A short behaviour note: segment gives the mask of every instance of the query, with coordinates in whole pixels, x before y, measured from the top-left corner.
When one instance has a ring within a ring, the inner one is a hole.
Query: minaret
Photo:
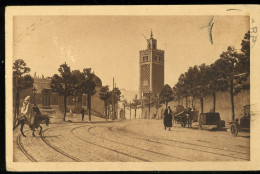
[[[153,33],[151,29],[151,32],[150,39],[147,39],[147,49],[145,50],[141,50],[139,53],[140,76],[139,83],[139,88],[140,96],[141,96],[143,92],[144,97],[146,92],[147,93],[151,92],[155,94],[161,93],[160,92],[164,85],[164,51],[162,50],[157,49],[157,40],[153,38]]]

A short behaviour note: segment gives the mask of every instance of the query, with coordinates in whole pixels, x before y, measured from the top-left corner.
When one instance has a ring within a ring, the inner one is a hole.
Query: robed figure
[[[172,111],[169,105],[165,110],[164,113],[164,126],[166,131],[167,126],[169,129],[169,131],[172,126]]]
[[[21,109],[21,113],[22,117],[24,117],[27,121],[30,124],[28,125],[33,125],[34,123],[36,113],[33,110],[33,103],[32,105],[30,96],[27,96],[24,100],[23,105]]]

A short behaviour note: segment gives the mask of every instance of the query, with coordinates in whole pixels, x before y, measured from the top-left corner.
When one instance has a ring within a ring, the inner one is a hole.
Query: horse
[[[13,128],[13,130],[21,124],[21,129],[20,127],[21,134],[25,137],[26,137],[23,131],[23,128],[26,123],[30,128],[32,131],[32,136],[35,137],[34,130],[35,132],[35,127],[37,130],[40,126],[40,130],[39,135],[43,134],[42,133],[42,128],[41,124],[45,123],[46,125],[47,126],[48,126],[50,121],[50,117],[46,115],[42,115],[39,110],[36,106],[32,108],[35,113],[36,113],[33,125],[30,124],[30,123],[24,115],[20,115],[17,120],[18,120],[18,121],[17,125]]]

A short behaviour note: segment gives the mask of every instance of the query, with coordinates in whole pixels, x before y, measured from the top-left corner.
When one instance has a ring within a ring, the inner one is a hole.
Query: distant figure
[[[71,119],[73,117],[73,113],[71,109],[70,108],[70,113]]]
[[[83,107],[81,111],[82,117],[82,122],[84,119],[84,109]]]
[[[164,121],[165,131],[168,126],[169,130],[170,132],[170,128],[172,127],[172,111],[169,105],[168,108],[165,109],[164,114]]]

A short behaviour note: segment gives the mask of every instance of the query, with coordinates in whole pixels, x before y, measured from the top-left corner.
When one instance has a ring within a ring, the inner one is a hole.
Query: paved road
[[[224,131],[211,131],[207,129],[200,131],[196,125],[192,128],[183,128],[179,125],[174,124],[171,131],[164,130],[161,120],[124,120],[112,122],[103,120],[105,121],[100,121],[86,122],[50,124],[48,127],[44,125],[44,131],[42,137],[36,132],[36,137],[31,137],[31,131],[25,129],[25,133],[27,137],[20,136],[19,129],[14,130],[14,161],[21,162],[33,161],[44,162],[76,162],[88,161],[101,162],[147,162],[151,161],[155,162],[186,161],[248,161],[250,158],[250,139],[248,134],[242,134],[238,137],[233,137],[230,132]]]

